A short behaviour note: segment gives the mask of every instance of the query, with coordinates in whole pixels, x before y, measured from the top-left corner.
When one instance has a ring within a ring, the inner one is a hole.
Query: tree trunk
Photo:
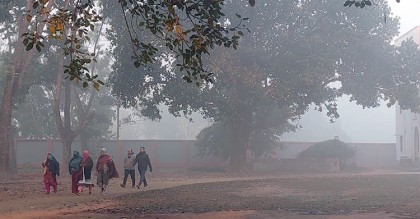
[[[230,153],[230,168],[234,171],[238,171],[245,170],[247,167],[247,162],[246,153],[248,148],[249,142],[249,138],[250,134],[249,132],[248,125],[243,121],[236,121],[231,124],[232,141]]]
[[[80,134],[81,151],[82,152],[86,150],[88,150],[88,142],[89,138],[88,133],[82,132]]]
[[[60,163],[61,170],[62,168],[63,173],[66,173],[63,171],[66,171],[70,160],[72,155],[72,153],[71,148],[73,140],[65,138],[61,138],[61,139],[63,146],[63,160],[61,165]]]
[[[25,16],[19,15],[17,17],[18,37],[16,46],[14,52],[12,71],[7,76],[5,82],[5,87],[3,91],[3,95],[0,114],[0,150],[2,159],[0,165],[0,174],[10,173],[10,160],[9,153],[10,148],[9,139],[12,117],[12,111],[14,103],[14,99],[16,91],[22,82],[25,71],[22,71],[27,68],[33,57],[34,53],[34,49],[28,52],[24,48],[21,37],[24,32],[28,29],[29,23]],[[31,8],[33,1],[31,0],[26,0],[26,8]],[[47,6],[47,11],[50,11],[54,1],[50,1]],[[44,22],[36,28],[40,32],[45,26]],[[45,17],[41,18],[45,20]]]
[[[4,89],[1,107],[0,122],[0,146],[1,154],[0,173],[3,174],[10,173],[9,149],[10,148],[9,141],[9,137],[11,125],[12,110],[14,101],[14,87],[17,83],[11,74],[6,77],[6,81]]]
[[[84,118],[81,119],[80,123],[75,130],[72,129],[71,118],[72,118],[71,111],[71,89],[70,80],[63,80],[63,74],[64,56],[62,55],[58,64],[58,69],[55,88],[53,109],[57,128],[63,145],[63,165],[60,166],[64,168],[67,166],[72,154],[71,150],[71,146],[73,141],[88,124],[92,119],[94,115],[94,112],[87,112]],[[64,114],[62,119],[60,107],[61,99],[61,94],[64,87],[64,106],[63,110]],[[76,100],[80,96],[75,95]]]
[[[10,167],[11,173],[16,173],[18,172],[17,165],[16,156],[16,152],[15,147],[16,147],[14,139],[14,132],[11,132],[10,137],[9,143],[10,149]]]

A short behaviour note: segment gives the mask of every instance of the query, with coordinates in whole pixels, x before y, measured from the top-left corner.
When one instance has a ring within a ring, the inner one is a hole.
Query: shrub
[[[340,164],[340,168],[346,169],[350,166],[354,166],[353,158],[355,157],[356,151],[355,149],[349,146],[345,143],[337,139],[333,139],[325,141],[316,143],[300,153],[298,156],[300,158],[335,158],[339,159]]]

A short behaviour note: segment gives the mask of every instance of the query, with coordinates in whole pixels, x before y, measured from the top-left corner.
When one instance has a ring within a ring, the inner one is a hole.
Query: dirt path
[[[321,188],[324,184],[322,179],[332,179],[353,178],[362,177],[396,175],[392,172],[369,172],[371,173],[338,174],[292,175],[285,175],[277,173],[241,174],[232,176],[227,174],[162,174],[156,175],[152,178],[149,177],[150,187],[140,192],[136,189],[119,187],[120,179],[112,180],[107,195],[100,195],[96,187],[92,195],[85,194],[81,196],[76,196],[70,193],[70,178],[60,178],[59,190],[57,194],[44,195],[42,189],[42,179],[38,176],[23,176],[11,181],[0,181],[0,218],[115,218],[166,218],[170,219],[177,218],[234,218],[248,218],[252,219],[269,218],[279,218],[338,219],[397,218],[396,214],[382,211],[360,214],[356,212],[349,215],[329,215],[303,214],[299,212],[280,210],[245,210],[249,207],[229,209],[208,210],[196,212],[187,211],[184,213],[169,211],[162,214],[158,212],[151,213],[145,212],[136,214],[112,212],[112,209],[118,208],[125,203],[124,196],[134,200],[141,205],[143,200],[153,203],[161,203],[165,204],[166,196],[160,197],[159,193],[178,194],[179,200],[183,200],[182,193],[187,196],[186,200],[200,202],[199,198],[207,199],[211,202],[218,198],[201,196],[202,192],[201,183],[206,183],[205,188],[216,191],[229,191],[230,196],[241,197],[265,198],[277,194],[282,194],[279,198],[302,197],[309,200],[319,197],[328,197],[332,195]],[[252,186],[244,186],[239,192],[235,190],[245,184],[263,179],[275,181],[268,181],[256,191]],[[345,191],[346,196],[353,198],[362,193],[349,185],[350,189]],[[315,182],[312,188],[301,189],[308,186],[308,182]],[[281,187],[272,186],[278,183],[274,180],[280,180]],[[368,185],[362,179],[360,187]],[[110,209],[110,214],[98,213]],[[414,203],[413,208],[419,207]]]
[[[76,196],[70,193],[70,178],[67,177],[59,179],[58,193],[52,193],[48,195],[44,194],[42,189],[43,185],[41,176],[19,176],[15,181],[0,182],[0,219],[5,218],[40,218],[60,216],[72,214],[90,209],[97,209],[107,207],[111,207],[117,203],[113,200],[115,197],[127,194],[139,192],[138,189],[129,187],[123,188],[120,187],[121,179],[112,179],[106,196],[99,194],[99,189],[96,187],[91,195],[85,193],[81,196]],[[257,176],[226,177],[226,174],[195,174],[182,174],[177,177],[169,176],[166,173],[148,178],[150,187],[141,191],[147,191],[197,183],[217,182],[259,178]],[[277,176],[265,176],[265,178],[274,178]]]

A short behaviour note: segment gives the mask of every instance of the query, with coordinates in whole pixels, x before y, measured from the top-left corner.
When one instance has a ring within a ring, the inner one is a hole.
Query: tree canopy
[[[324,111],[333,119],[338,117],[336,100],[343,95],[350,95],[352,100],[365,107],[377,107],[382,100],[391,105],[398,101],[403,108],[418,110],[419,100],[417,89],[420,66],[414,61],[420,58],[416,45],[411,41],[405,42],[399,47],[392,45],[392,40],[398,33],[398,20],[392,17],[384,25],[382,11],[389,10],[387,4],[377,5],[381,10],[374,11],[343,9],[342,5],[330,4],[326,1],[273,1],[257,4],[252,8],[239,1],[232,1],[226,4],[224,11],[226,22],[239,14],[249,17],[250,34],[240,39],[241,46],[238,51],[220,48],[215,50],[210,58],[203,62],[214,75],[215,84],[203,84],[197,87],[185,85],[176,72],[180,69],[166,67],[155,73],[138,74],[134,69],[119,72],[111,82],[113,89],[118,90],[117,96],[127,105],[153,106],[157,102],[165,102],[174,115],[188,114],[197,110],[215,122],[214,127],[210,127],[200,134],[200,142],[214,154],[227,153],[228,158],[240,153],[237,163],[242,163],[244,156],[243,150],[250,149],[260,152],[275,144],[284,132],[293,130],[295,126],[294,119],[297,119],[314,104],[319,111]],[[127,59],[118,55],[117,64]],[[171,57],[172,53],[168,51],[167,56]],[[226,143],[219,143],[224,138]],[[227,149],[220,146],[225,145]]]

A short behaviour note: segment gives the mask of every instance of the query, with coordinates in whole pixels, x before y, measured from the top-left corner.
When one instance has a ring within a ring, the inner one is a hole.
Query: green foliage
[[[241,1],[227,2],[224,8],[225,20],[237,17],[236,12],[249,17],[249,26],[253,34],[241,38],[242,47],[237,50],[219,48],[214,51],[211,57],[203,62],[213,74],[214,84],[202,84],[198,87],[188,86],[173,71],[181,70],[170,66],[150,72],[145,69],[139,73],[125,68],[126,64],[116,65],[117,74],[110,78],[117,97],[121,99],[124,106],[154,106],[164,101],[173,115],[188,114],[198,111],[206,118],[212,119],[215,123],[200,134],[198,138],[205,153],[232,156],[240,150],[251,148],[258,153],[262,153],[281,137],[284,132],[293,131],[295,127],[294,122],[314,104],[319,111],[326,111],[327,115],[333,119],[338,117],[336,100],[343,95],[350,95],[353,101],[365,107],[378,107],[380,101],[386,101],[391,105],[400,99],[402,105],[413,110],[418,109],[419,93],[414,91],[417,87],[419,80],[415,75],[419,72],[420,68],[415,62],[420,57],[415,45],[408,42],[399,47],[390,44],[397,34],[398,20],[394,18],[389,19],[387,25],[382,23],[383,15],[381,10],[343,10],[340,4],[330,4],[326,1],[276,1],[272,0],[255,6],[252,10]],[[120,53],[114,53],[118,63],[127,60],[127,55],[123,56],[126,49],[121,48]],[[158,54],[158,57],[170,59],[172,52]],[[376,6],[383,10],[389,10],[386,4]],[[115,40],[118,46],[126,46],[124,42]]]
[[[231,150],[233,147],[231,146],[232,142],[232,136],[230,128],[226,123],[221,122],[217,122],[202,130],[200,132],[197,136],[197,140],[195,144],[198,148],[198,155],[201,156],[211,155],[214,156],[221,156],[225,159],[229,158],[232,152]]]
[[[141,1],[122,0],[103,3],[104,10],[118,10],[118,16],[112,18],[122,20],[121,27],[125,28],[122,33],[127,33],[132,53],[131,60],[136,68],[147,66],[157,62],[156,56],[161,49],[169,49],[176,59],[176,67],[185,73],[184,79],[188,82],[197,81],[197,85],[202,81],[212,81],[202,62],[202,56],[209,54],[211,49],[217,46],[223,46],[236,49],[240,38],[244,33],[240,30],[246,27],[241,23],[248,19],[237,16],[238,23],[234,26],[230,26],[222,22],[225,14],[221,12],[225,1],[196,0],[192,1],[177,1],[155,0]],[[95,89],[99,89],[100,82],[90,75],[87,66],[93,60],[94,55],[83,49],[83,43],[91,39],[87,36],[89,31],[93,31],[96,23],[104,18],[96,12],[93,1],[78,1],[73,5],[60,5],[53,11],[52,2],[45,0],[35,0],[30,8],[26,7],[26,20],[31,23],[32,28],[22,35],[26,50],[36,49],[41,52],[44,41],[54,39],[61,41],[64,54],[69,57],[70,63],[65,65],[64,73],[68,74],[68,78],[71,80],[92,82]],[[41,24],[48,25],[47,38],[42,32]],[[154,37],[148,43],[143,37],[144,34]]]
[[[365,8],[363,7],[368,6],[377,5],[374,0],[346,0],[344,4],[344,7],[350,7],[354,5],[356,7],[361,8]],[[400,3],[400,0],[396,0],[396,2]]]

